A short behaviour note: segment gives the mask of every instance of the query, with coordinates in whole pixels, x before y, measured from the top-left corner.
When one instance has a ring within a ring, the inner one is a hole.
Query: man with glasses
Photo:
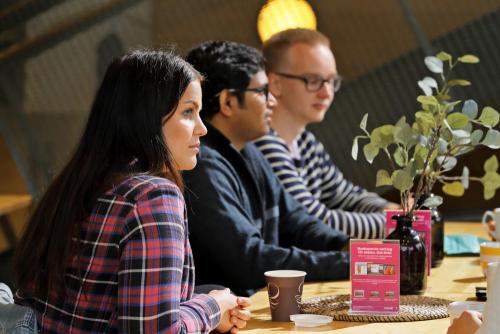
[[[197,284],[216,284],[230,287],[235,293],[249,295],[265,285],[264,272],[277,269],[293,269],[307,271],[307,280],[321,280],[344,279],[348,277],[349,258],[347,253],[340,250],[346,247],[349,238],[344,234],[333,230],[311,215],[295,199],[285,192],[266,160],[251,142],[267,133],[276,99],[267,90],[268,81],[264,69],[264,58],[256,49],[238,43],[228,42],[206,42],[191,50],[186,58],[205,78],[202,88],[203,95],[201,116],[206,124],[209,133],[201,139],[201,148],[196,169],[183,173],[185,182],[190,238],[195,261]]]
[[[382,238],[384,234],[385,219],[383,209],[395,209],[399,206],[361,188],[344,179],[342,174],[333,163],[322,145],[313,134],[305,129],[308,124],[321,122],[341,85],[341,78],[337,71],[335,59],[330,48],[329,39],[320,32],[304,29],[292,29],[276,34],[263,44],[263,50],[269,82],[269,88],[277,101],[272,120],[272,128],[268,134],[254,142],[270,163],[284,188],[302,204],[313,215],[335,229],[357,238]]]

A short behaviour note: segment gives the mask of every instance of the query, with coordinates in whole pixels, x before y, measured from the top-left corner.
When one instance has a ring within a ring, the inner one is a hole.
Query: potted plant
[[[354,138],[352,149],[352,158],[357,159],[360,141],[367,140],[363,147],[364,156],[370,164],[379,156],[383,156],[389,162],[389,169],[377,170],[376,186],[392,186],[400,192],[401,205],[405,219],[411,221],[414,211],[422,206],[430,208],[439,206],[443,199],[439,196],[429,196],[436,184],[440,184],[444,193],[453,196],[462,196],[469,185],[470,180],[483,183],[485,200],[494,197],[496,189],[500,187],[500,176],[498,172],[498,160],[494,154],[484,163],[484,175],[480,177],[470,176],[468,168],[464,167],[462,171],[457,173],[454,169],[460,156],[481,145],[494,149],[500,148],[500,132],[494,128],[499,124],[500,114],[491,107],[485,106],[480,113],[477,103],[470,99],[463,102],[452,98],[451,93],[455,87],[472,85],[468,80],[452,78],[453,70],[458,66],[479,63],[479,58],[473,55],[465,55],[455,59],[447,52],[440,52],[436,56],[426,57],[424,61],[426,66],[437,78],[427,76],[417,83],[424,93],[416,98],[422,108],[416,112],[414,121],[410,124],[404,115],[394,124],[387,124],[374,128],[371,132],[367,130],[367,113],[363,116],[360,125],[363,134]],[[408,201],[413,193],[414,201]]]

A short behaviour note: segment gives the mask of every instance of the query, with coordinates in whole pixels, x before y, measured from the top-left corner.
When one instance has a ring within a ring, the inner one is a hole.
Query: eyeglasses
[[[254,88],[236,89],[228,89],[229,92],[236,93],[242,93],[248,91],[256,92],[257,93],[265,96],[266,102],[269,100],[269,88],[268,84],[262,85],[264,86]]]
[[[324,79],[319,76],[312,75],[308,76],[299,76],[286,73],[276,72],[274,73],[278,75],[286,78],[298,80],[303,81],[305,85],[306,90],[310,92],[317,92],[322,88],[325,83],[327,83],[333,88],[334,92],[338,92],[341,86],[341,82],[342,80],[340,76],[338,76],[328,79]]]

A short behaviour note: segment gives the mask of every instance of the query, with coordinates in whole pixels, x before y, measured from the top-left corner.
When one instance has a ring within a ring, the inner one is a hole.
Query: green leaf
[[[477,129],[473,131],[471,135],[471,145],[475,145],[474,146],[478,145],[481,141],[483,137],[484,134],[482,130],[478,129]]]
[[[392,181],[389,174],[386,170],[382,169],[377,171],[376,180],[376,187],[388,185],[390,186],[392,185]]]
[[[363,147],[363,150],[366,160],[371,164],[376,156],[378,155],[379,151],[379,147],[371,142],[370,142]]]
[[[391,178],[393,186],[401,192],[412,189],[413,184],[413,180],[409,173],[403,170],[397,170],[392,173],[392,174]]]
[[[450,87],[457,86],[470,86],[471,84],[471,82],[467,80],[461,79],[453,79],[455,80],[450,80],[449,79],[448,84]]]
[[[394,135],[393,137],[395,127],[392,125],[383,125],[373,130],[370,137],[371,138],[371,142],[376,145],[380,148],[385,148],[390,145],[394,143]]]
[[[439,155],[440,154],[445,154],[447,152],[448,148],[448,142],[442,138],[439,138],[437,145]]]
[[[464,145],[469,144],[471,140],[470,137],[470,133],[466,131],[462,130],[453,130],[452,133],[453,137],[452,144],[457,145]]]
[[[473,100],[470,99],[465,101],[462,109],[462,113],[464,113],[470,119],[476,119],[476,118],[478,114],[478,107],[477,103]]]
[[[496,149],[500,148],[500,132],[496,130],[492,129],[489,129],[481,144],[490,148]]]
[[[458,150],[456,154],[455,152],[455,156],[459,156],[465,154],[474,150],[474,147],[468,146],[464,147],[463,147]]]
[[[429,159],[429,163],[431,163],[437,158],[438,154],[438,150],[436,149],[435,149],[431,152],[431,155]]]
[[[412,159],[404,169],[407,173],[409,173],[412,178],[413,179],[417,174],[417,166],[415,161],[413,160]]]
[[[471,145],[473,145],[475,146],[479,144],[483,136],[483,131],[479,129],[477,129],[473,131],[471,135]]]
[[[453,131],[453,130],[446,119],[443,119],[443,124],[445,125],[446,129],[448,129],[450,132]]]
[[[416,169],[418,170],[422,170],[424,167],[425,162],[424,158],[420,155],[417,155],[417,153],[414,157],[414,161]]]
[[[496,156],[494,155],[492,155],[489,159],[485,161],[484,166],[485,173],[486,172],[496,172],[498,169],[498,161]]]
[[[444,171],[448,171],[452,169],[456,166],[457,162],[457,160],[455,157],[449,156],[438,156],[436,159],[437,163],[440,165],[442,164],[441,170]],[[444,160],[444,164],[443,162]]]
[[[478,63],[480,61],[478,57],[474,55],[465,55],[463,56],[458,58],[458,62],[459,61],[463,63],[471,63],[469,64]]]
[[[445,104],[445,112],[449,112],[453,111],[455,106],[461,103],[461,100],[457,100],[448,103],[447,101]]]
[[[453,139],[453,135],[452,130],[451,130],[446,127],[441,129],[441,137],[448,142],[452,141]],[[443,122],[444,124],[449,126],[446,120],[446,118]],[[456,130],[454,131],[458,131],[460,130]]]
[[[419,129],[421,133],[425,135],[429,134],[431,130],[432,129],[436,127],[436,122],[432,114],[427,112],[416,112],[415,115],[418,131]]]
[[[428,138],[426,136],[422,135],[418,135],[417,137],[417,141],[419,145],[423,147],[427,147],[428,143]]]
[[[463,126],[463,130],[469,133],[469,134],[473,131],[473,127],[472,123],[469,122],[464,128]]]
[[[367,119],[368,117],[368,113],[365,113],[360,123],[360,127],[362,130],[366,130]]]
[[[431,72],[436,73],[443,73],[443,63],[439,58],[431,56],[428,56],[424,58],[424,62],[427,67]]]
[[[469,120],[469,118],[465,115],[461,113],[456,112],[448,115],[446,118],[451,128],[455,129],[459,129],[464,127],[468,124]]]
[[[399,143],[405,146],[412,146],[416,144],[417,142],[417,137],[415,131],[406,123],[404,123],[399,125],[399,121],[395,128],[394,135],[394,139],[396,143]]]
[[[429,208],[433,208],[438,206],[442,204],[443,202],[443,198],[440,196],[435,195],[433,196],[425,198],[427,199],[423,202],[422,206]]]
[[[497,189],[491,186],[485,185],[484,188],[483,195],[486,201],[487,200],[491,199],[495,196],[496,190]]]
[[[433,96],[429,96],[421,95],[417,97],[417,101],[421,103],[423,105],[430,105],[437,106],[439,103],[437,99]]]
[[[442,102],[447,101],[451,99],[451,96],[444,94],[438,94],[437,96],[436,94],[436,99],[440,102]]]
[[[461,182],[464,187],[464,189],[468,189],[469,187],[469,171],[468,167],[464,166],[461,177]]]
[[[500,175],[496,172],[487,172],[481,179],[482,184],[483,182],[484,190],[484,197],[487,201],[488,200],[494,197],[497,189],[500,188]]]
[[[405,155],[404,150],[400,147],[398,147],[395,151],[393,155],[394,160],[398,166],[403,167],[405,164]]]
[[[490,127],[494,127],[498,124],[500,117],[499,113],[494,109],[491,107],[484,107],[482,111],[481,115],[478,120],[484,125]]]
[[[423,169],[425,162],[426,159],[429,152],[429,151],[430,150],[425,147],[419,146],[415,149],[414,156],[415,161],[416,165],[416,168],[420,170]]]
[[[452,56],[449,54],[443,51],[440,52],[435,56],[439,59],[443,61],[452,60]]]
[[[403,126],[408,123],[406,123],[406,116],[402,116],[395,125],[397,129],[398,128],[403,127]]]
[[[354,160],[357,160],[358,152],[358,142],[359,136],[356,136],[353,141],[352,149],[351,151],[351,155]]]
[[[452,196],[459,197],[463,195],[465,190],[461,182],[457,181],[456,181],[449,183],[445,183],[442,188],[443,192],[447,194]]]

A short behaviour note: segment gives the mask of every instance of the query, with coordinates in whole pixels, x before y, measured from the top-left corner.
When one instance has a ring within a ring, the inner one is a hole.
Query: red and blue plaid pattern
[[[30,297],[28,292],[18,290],[16,302],[34,308],[43,333],[117,333],[205,333],[215,328],[220,318],[220,310],[215,300],[207,295],[193,295],[194,283],[194,264],[189,240],[184,199],[178,188],[171,181],[161,178],[142,175],[129,178],[100,197],[89,219],[84,222],[79,241],[75,237],[74,242],[80,242],[80,257],[75,256],[67,269],[67,295],[62,301],[55,297],[61,292],[54,290],[46,300]]]

